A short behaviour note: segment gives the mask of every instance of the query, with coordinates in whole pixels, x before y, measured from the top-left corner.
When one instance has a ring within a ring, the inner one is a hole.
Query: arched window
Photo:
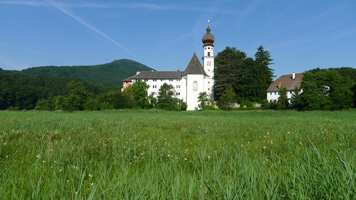
[[[210,56],[210,52],[208,52],[208,56]]]
[[[197,81],[194,81],[193,84],[193,91],[198,91],[198,85]]]

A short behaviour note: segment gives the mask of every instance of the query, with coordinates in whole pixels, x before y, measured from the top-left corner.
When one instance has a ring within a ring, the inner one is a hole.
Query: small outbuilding
[[[279,89],[282,87],[286,87],[287,91],[288,91],[287,94],[288,99],[291,99],[294,92],[296,88],[299,90],[299,93],[302,93],[301,84],[304,74],[302,73],[291,73],[293,74],[283,75],[277,79],[271,84],[267,90],[267,99],[269,102],[274,101],[278,101],[279,96]]]

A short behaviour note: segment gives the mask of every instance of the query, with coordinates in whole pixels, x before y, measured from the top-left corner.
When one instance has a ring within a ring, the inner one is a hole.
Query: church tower
[[[214,98],[213,88],[214,86],[214,46],[213,44],[215,40],[215,38],[210,32],[211,30],[209,26],[210,21],[208,19],[208,26],[206,29],[207,33],[203,36],[202,40],[203,44],[204,52],[203,60],[204,64],[204,71],[206,72],[207,76],[204,80],[204,90],[208,95],[209,99],[213,100]]]

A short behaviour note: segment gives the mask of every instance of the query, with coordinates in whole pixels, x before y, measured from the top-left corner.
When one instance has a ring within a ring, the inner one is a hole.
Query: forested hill
[[[116,60],[110,63],[98,65],[84,66],[60,66],[62,67],[54,66],[33,67],[20,71],[6,70],[2,71],[8,74],[24,74],[28,75],[53,77],[66,78],[78,78],[82,80],[86,81],[90,83],[101,84],[107,86],[122,86],[122,80],[131,76],[135,75],[137,71],[149,71],[153,70],[153,69],[135,61],[130,60],[126,59],[119,59],[121,60]]]

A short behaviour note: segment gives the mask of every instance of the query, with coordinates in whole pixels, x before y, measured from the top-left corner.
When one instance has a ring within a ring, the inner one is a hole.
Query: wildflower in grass
[[[187,161],[187,158],[184,158],[185,161]]]
[[[92,178],[94,176],[91,174],[89,174],[89,177]]]
[[[91,186],[94,186],[94,183],[91,183]]]

